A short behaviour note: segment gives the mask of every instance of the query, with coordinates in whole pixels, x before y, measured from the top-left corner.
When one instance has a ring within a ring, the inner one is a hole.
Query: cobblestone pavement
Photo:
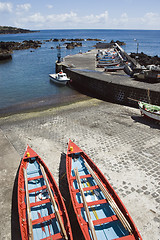
[[[160,160],[159,152],[160,146],[160,125],[141,117],[139,110],[94,99],[90,99],[85,101],[47,110],[42,112],[22,114],[0,119],[0,127],[7,138],[22,158],[27,144],[29,144],[43,159],[53,174],[55,179],[59,185],[61,190],[65,196],[66,189],[62,182],[65,171],[65,155],[67,148],[67,143],[69,138],[88,154],[101,170],[112,185],[118,194],[131,215],[144,240],[158,240],[160,235],[159,227],[160,223],[160,214],[159,210],[160,196],[160,170],[159,166]],[[15,176],[18,169],[13,169]],[[2,171],[0,171],[0,176],[2,179]],[[16,234],[12,229],[12,235]],[[75,239],[80,239],[76,235]],[[2,238],[6,240],[11,238]],[[70,210],[68,206],[69,216]]]

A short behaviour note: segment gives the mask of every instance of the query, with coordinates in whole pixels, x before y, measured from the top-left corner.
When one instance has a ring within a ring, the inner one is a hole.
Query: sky
[[[160,0],[78,0],[22,0],[0,0],[0,26],[10,26],[34,30],[51,29],[129,29],[160,30]]]

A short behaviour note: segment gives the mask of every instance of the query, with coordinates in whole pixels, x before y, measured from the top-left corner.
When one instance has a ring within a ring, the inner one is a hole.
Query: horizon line
[[[160,29],[131,29],[127,28],[129,29],[125,29],[111,28],[112,29],[108,28],[107,29],[105,28],[48,28],[44,29],[29,29],[32,30],[38,31],[47,30],[126,30],[141,31],[160,31]]]

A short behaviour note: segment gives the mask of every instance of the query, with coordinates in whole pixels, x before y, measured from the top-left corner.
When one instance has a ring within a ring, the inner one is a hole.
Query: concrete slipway
[[[48,109],[43,111],[19,114],[0,118],[0,207],[0,239],[8,240],[9,239],[21,240],[18,224],[17,199],[17,174],[20,161],[28,143],[38,153],[47,164],[59,186],[64,198],[73,227],[74,239],[82,239],[75,222],[75,219],[70,207],[70,201],[65,174],[65,154],[67,150],[67,143],[69,138],[72,140],[89,155],[105,175],[117,192],[131,215],[144,240],[156,240],[160,239],[160,213],[159,209],[160,197],[160,173],[159,168],[160,159],[159,155],[160,141],[160,126],[154,122],[142,118],[138,109],[126,106],[111,103],[88,97],[78,102],[71,103],[67,105]]]

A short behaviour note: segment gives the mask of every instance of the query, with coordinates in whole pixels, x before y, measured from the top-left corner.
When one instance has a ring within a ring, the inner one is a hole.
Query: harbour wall
[[[62,69],[69,76],[71,80],[70,85],[80,92],[92,97],[94,97],[106,101],[126,105],[136,107],[138,107],[137,101],[132,101],[135,100],[148,102],[155,105],[160,105],[160,83],[156,83],[154,84],[138,81],[125,74],[123,70],[121,73],[115,73],[111,74],[97,71],[95,67],[95,52],[90,52],[92,53],[79,54],[71,56],[65,58],[65,61],[60,63],[56,63],[56,72],[58,72]]]
[[[98,78],[91,76],[87,73],[72,69],[66,67],[66,66],[62,65],[62,67],[63,71],[67,73],[71,80],[71,86],[72,86],[77,90],[85,94],[102,100],[130,106],[137,107],[139,107],[138,106],[137,102],[132,100],[132,99],[144,101],[149,102],[156,105],[160,105],[160,92],[153,89],[148,88],[144,87],[144,88],[140,87],[130,86],[127,85],[113,82],[108,78],[108,82],[107,80],[107,76],[105,81],[101,80]]]

